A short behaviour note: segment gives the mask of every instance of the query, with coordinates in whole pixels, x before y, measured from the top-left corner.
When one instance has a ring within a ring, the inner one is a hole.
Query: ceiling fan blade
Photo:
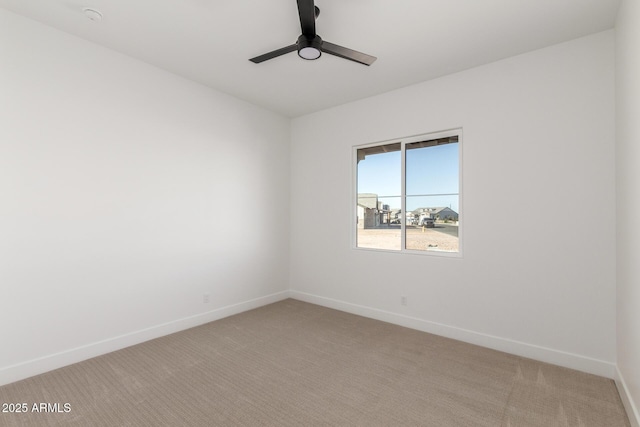
[[[316,12],[314,2],[314,0],[297,0],[299,15],[301,26],[302,33],[306,38],[311,39],[315,38],[316,34],[315,22],[316,16]]]
[[[292,44],[294,45],[287,46],[270,52],[250,59],[253,63],[260,63],[270,59],[272,59],[290,52],[297,51],[297,44]]]
[[[377,59],[376,57],[331,43],[323,41],[321,49],[323,52],[356,62],[369,66]]]

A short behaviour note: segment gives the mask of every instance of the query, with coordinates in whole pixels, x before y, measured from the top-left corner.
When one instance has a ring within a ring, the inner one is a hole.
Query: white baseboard
[[[183,330],[276,302],[290,297],[289,290],[219,308],[203,313],[169,322],[89,344],[6,367],[0,368],[0,385],[4,385],[104,354]]]
[[[620,370],[616,367],[616,375],[615,380],[617,388],[626,411],[630,422],[631,427],[640,427],[640,413],[638,409],[632,399],[625,381]]]
[[[573,369],[613,379],[615,375],[616,364],[579,355],[534,345],[485,334],[399,314],[306,293],[293,290],[290,293],[291,298],[390,323],[481,346],[532,359]]]

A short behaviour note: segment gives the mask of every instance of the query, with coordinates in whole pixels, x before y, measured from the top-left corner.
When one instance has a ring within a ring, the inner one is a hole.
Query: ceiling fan
[[[260,63],[297,50],[299,56],[304,59],[313,60],[320,58],[322,52],[360,63],[369,66],[378,58],[360,52],[324,41],[316,34],[315,21],[319,14],[321,9],[314,5],[314,0],[297,0],[298,9],[302,32],[296,43],[273,51],[250,59],[253,63]]]

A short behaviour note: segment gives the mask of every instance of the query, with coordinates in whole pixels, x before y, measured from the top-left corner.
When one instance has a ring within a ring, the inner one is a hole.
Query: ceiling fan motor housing
[[[322,41],[321,37],[317,35],[313,38],[308,38],[304,35],[300,35],[297,42],[298,54],[301,58],[309,60],[313,60],[318,59],[321,55],[321,51]]]

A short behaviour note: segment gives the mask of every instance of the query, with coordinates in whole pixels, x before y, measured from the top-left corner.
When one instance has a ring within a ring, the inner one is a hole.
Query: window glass
[[[356,239],[358,247],[395,250],[401,250],[401,231],[399,213],[401,205],[401,143],[395,143],[366,148],[357,150],[357,235]]]
[[[411,217],[411,224],[407,225],[405,248],[409,250],[459,252],[459,153],[458,136],[434,139],[405,144],[406,200],[407,217]]]

